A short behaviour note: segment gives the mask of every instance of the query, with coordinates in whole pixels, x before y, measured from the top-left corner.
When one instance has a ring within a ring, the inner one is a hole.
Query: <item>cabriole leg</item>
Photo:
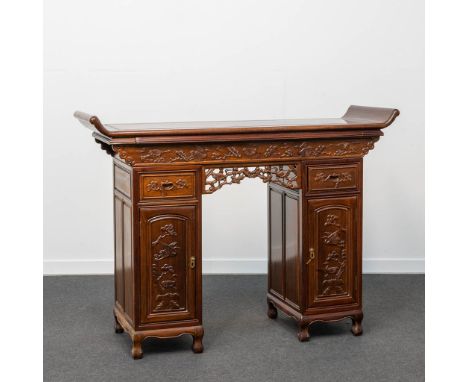
[[[203,341],[203,337],[204,333],[203,328],[201,328],[198,330],[192,335],[193,337],[192,351],[195,353],[202,353],[204,349],[202,339]]]
[[[271,301],[267,301],[268,305],[268,309],[267,314],[270,319],[276,319],[278,314],[277,309]]]
[[[351,317],[352,321],[352,326],[351,330],[354,336],[358,336],[362,334],[363,330],[362,329],[362,324],[363,314],[361,313]]]
[[[305,342],[309,340],[310,338],[309,327],[309,323],[303,321],[299,321],[298,324],[298,331],[297,335],[300,342]]]
[[[141,345],[141,340],[140,336],[136,335],[132,338],[132,347],[131,352],[133,359],[140,359],[143,357],[143,353]]]
[[[123,333],[123,328],[120,324],[116,316],[114,314],[115,324],[115,333]]]

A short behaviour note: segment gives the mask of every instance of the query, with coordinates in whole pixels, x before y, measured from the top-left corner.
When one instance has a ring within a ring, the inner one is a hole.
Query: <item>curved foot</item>
[[[309,323],[301,322],[299,322],[298,325],[298,331],[297,335],[300,342],[305,342],[309,340],[310,338],[309,327]]]
[[[358,336],[362,335],[363,332],[362,325],[363,314],[362,313],[351,317],[352,321],[352,326],[351,331],[354,336]]]
[[[193,339],[192,350],[194,353],[202,353],[204,349],[202,339],[203,341],[203,337],[204,333],[203,329],[200,329],[198,332],[193,335]]]
[[[276,319],[278,314],[277,309],[272,302],[268,301],[268,309],[267,314],[270,319]]]
[[[194,337],[193,340],[192,351],[195,353],[202,353],[204,349],[202,341],[202,338],[196,337]]]
[[[204,347],[202,341],[202,337],[200,337],[194,336],[193,338],[192,351],[195,353],[202,353],[204,349]]]
[[[140,359],[143,357],[143,353],[141,345],[141,339],[138,337],[134,337],[132,340],[132,347],[131,352],[133,359]]]
[[[122,327],[118,321],[116,316],[114,316],[115,322],[115,333],[123,333],[124,331],[123,327]]]

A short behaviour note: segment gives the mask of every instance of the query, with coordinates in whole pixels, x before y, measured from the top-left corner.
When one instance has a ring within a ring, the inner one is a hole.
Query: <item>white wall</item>
[[[113,267],[111,159],[95,143],[90,134],[71,115],[77,109],[99,115],[104,122],[296,118],[341,116],[349,104],[400,108],[401,115],[365,159],[364,224],[364,270],[368,272],[422,272],[424,266],[424,0],[390,0],[261,0],[257,1],[235,0],[186,1],[127,0],[73,1],[45,0],[45,126],[44,130],[45,192],[45,228],[44,273],[110,273]],[[242,185],[228,186],[214,194],[203,197],[203,252],[205,272],[266,272],[266,186],[258,180],[248,180]]]

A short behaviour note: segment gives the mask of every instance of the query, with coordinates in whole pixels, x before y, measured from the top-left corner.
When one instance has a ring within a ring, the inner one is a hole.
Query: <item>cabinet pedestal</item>
[[[267,292],[268,317],[277,318],[277,309],[294,318],[298,324],[298,337],[300,341],[306,341],[310,338],[309,325],[318,321],[336,321],[350,317],[353,323],[352,330],[354,335],[362,334],[361,278],[361,216],[362,162],[331,162],[306,164],[303,171],[308,175],[304,189],[295,191],[273,184],[268,185],[269,236],[268,293]],[[345,179],[342,183],[332,187],[328,183],[336,179]],[[330,172],[335,177],[329,178]]]

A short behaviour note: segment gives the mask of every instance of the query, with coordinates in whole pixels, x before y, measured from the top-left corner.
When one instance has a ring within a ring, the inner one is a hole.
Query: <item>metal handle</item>
[[[167,191],[172,190],[174,187],[174,183],[168,180],[166,180],[161,183],[162,188]]]
[[[193,256],[191,257],[190,258],[190,268],[193,269],[195,268],[196,260],[194,256]]]
[[[308,264],[313,260],[315,259],[315,253],[314,248],[310,248],[309,251],[309,258],[306,263],[307,264]]]

